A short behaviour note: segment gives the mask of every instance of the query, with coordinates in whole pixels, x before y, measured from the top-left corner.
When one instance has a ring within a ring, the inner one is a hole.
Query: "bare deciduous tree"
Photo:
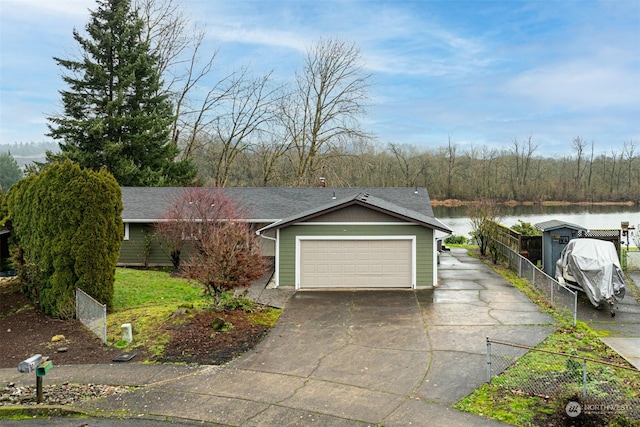
[[[533,155],[537,149],[537,144],[532,143],[532,136],[530,136],[522,143],[515,138],[512,140],[513,144],[510,152],[514,160],[514,168],[510,172],[510,178],[511,186],[514,198],[518,199],[529,196],[526,191],[529,186],[528,177],[530,165]]]
[[[207,54],[204,61],[201,57],[206,31],[198,29],[190,29],[189,19],[173,0],[137,0],[135,6],[145,25],[143,37],[149,44],[154,54],[158,56],[161,74],[164,80],[162,92],[170,95],[175,105],[175,118],[172,129],[172,141],[182,149],[181,159],[190,159],[197,147],[199,132],[206,113],[215,107],[218,101],[226,96],[224,88],[228,88],[227,82],[231,76],[225,76],[212,86],[203,98],[194,92],[200,91],[199,86],[213,70],[213,65],[218,53],[217,49]]]
[[[403,185],[407,187],[412,187],[416,185],[420,176],[424,174],[426,165],[421,158],[416,152],[415,147],[409,146],[400,146],[399,144],[389,143],[388,147],[392,154],[395,156],[403,178]]]
[[[444,156],[447,160],[447,177],[446,190],[447,198],[450,199],[454,197],[453,181],[455,176],[456,166],[456,158],[457,146],[451,142],[451,138],[449,135],[448,139],[448,143],[447,147],[445,147],[443,152]]]
[[[267,123],[273,120],[276,105],[281,88],[271,89],[269,85],[270,73],[258,78],[251,79],[247,77],[245,69],[237,75],[226,102],[222,102],[223,109],[212,124],[211,129],[219,149],[215,159],[215,171],[213,179],[215,186],[226,186],[230,171],[237,156],[251,148],[260,138],[259,134],[267,131]]]
[[[582,163],[584,154],[584,150],[586,146],[586,141],[579,136],[573,139],[572,145],[576,153],[576,172],[574,176],[574,190],[576,193],[574,197],[581,197],[581,189],[582,179],[586,166]]]
[[[319,41],[308,50],[303,72],[297,75],[296,86],[290,95],[288,102],[281,104],[280,117],[290,147],[289,158],[295,170],[297,185],[307,184],[317,170],[320,157],[346,139],[364,136],[364,132],[360,130],[357,119],[365,110],[369,76],[362,73],[359,50],[353,45],[340,40],[331,39]]]
[[[633,189],[633,164],[636,157],[635,154],[635,145],[632,140],[624,141],[623,145],[622,154],[627,161],[628,175],[627,177],[628,179],[627,185],[629,189]]]

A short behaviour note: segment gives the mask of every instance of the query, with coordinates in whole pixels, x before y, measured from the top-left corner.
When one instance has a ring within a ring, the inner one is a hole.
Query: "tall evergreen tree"
[[[48,162],[69,159],[83,167],[98,170],[105,168],[114,175],[120,185],[143,186],[185,185],[195,177],[196,169],[187,161],[175,161],[179,150],[169,136],[173,122],[173,105],[161,89],[162,83],[158,69],[158,57],[152,54],[148,44],[141,37],[143,24],[128,0],[98,0],[97,10],[91,12],[91,18],[86,27],[87,38],[74,29],[73,36],[81,47],[81,59],[54,58],[58,65],[67,70],[62,78],[69,88],[61,91],[64,113],[49,117],[50,136],[61,141],[59,154],[47,153]]]
[[[22,175],[22,172],[15,159],[11,155],[10,153],[0,153],[0,187],[3,191],[7,191],[14,183],[21,179]]]

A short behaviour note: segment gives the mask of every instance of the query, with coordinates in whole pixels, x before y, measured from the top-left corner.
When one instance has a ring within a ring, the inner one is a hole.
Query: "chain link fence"
[[[578,304],[577,295],[577,291],[572,290],[564,286],[541,270],[528,260],[501,242],[493,240],[499,253],[508,261],[509,267],[512,271],[516,272],[520,278],[526,279],[538,289],[543,292],[552,306],[556,308],[567,310],[572,318],[574,327],[576,325]]]
[[[589,408],[613,415],[622,414],[633,419],[640,420],[640,372],[636,369],[568,354],[539,349],[521,345],[493,340],[487,338],[487,382],[499,386],[515,394],[536,396],[548,399],[580,399],[584,408]]]
[[[107,309],[106,304],[102,304],[97,301],[79,288],[76,288],[76,318],[80,320],[83,324],[100,338],[102,339],[104,345],[107,343]]]
[[[640,271],[640,250],[635,251],[628,251],[622,252],[625,254],[626,268],[631,271]]]

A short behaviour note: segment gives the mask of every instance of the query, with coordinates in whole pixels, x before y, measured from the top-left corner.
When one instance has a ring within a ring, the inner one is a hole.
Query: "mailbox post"
[[[42,380],[46,374],[53,366],[53,362],[49,360],[43,361],[42,355],[36,354],[18,364],[18,371],[22,373],[29,373],[35,371],[36,373],[36,385],[37,403],[42,403],[43,399]]]

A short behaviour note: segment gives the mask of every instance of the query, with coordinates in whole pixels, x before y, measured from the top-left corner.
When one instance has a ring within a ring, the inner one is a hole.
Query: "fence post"
[[[577,291],[574,291],[574,299],[573,318],[573,326],[576,326],[577,322],[577,313],[578,295]]]
[[[536,275],[537,273],[535,268],[533,269],[532,270],[531,278],[531,282],[534,286],[538,286],[536,284]]]
[[[486,358],[487,368],[487,383],[491,383],[491,343],[488,336],[487,338],[486,336],[487,353]]]
[[[103,306],[103,320],[104,318],[103,327],[103,337],[102,335],[103,344],[107,344],[107,321],[106,323],[107,315],[107,306],[105,303]]]
[[[550,301],[552,306],[555,306],[554,301],[554,284],[552,281],[548,281],[548,282],[550,286]]]
[[[586,399],[587,395],[587,363],[586,359],[587,358],[583,359],[583,399]]]
[[[519,256],[518,258],[518,277],[522,277],[522,267],[523,261]]]

